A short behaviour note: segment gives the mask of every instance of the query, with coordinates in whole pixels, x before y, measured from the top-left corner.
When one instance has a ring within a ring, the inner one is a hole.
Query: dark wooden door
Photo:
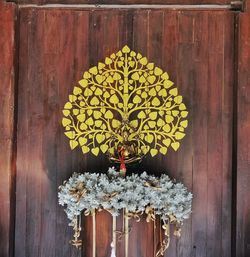
[[[159,8],[155,6],[144,8],[115,8],[55,7],[24,7],[20,8],[20,21],[19,36],[20,42],[19,59],[17,151],[15,257],[48,257],[90,256],[90,244],[87,233],[83,236],[85,247],[81,253],[68,244],[72,234],[65,214],[57,202],[57,187],[75,171],[105,171],[109,164],[104,156],[97,160],[92,156],[82,156],[80,151],[70,151],[60,123],[63,106],[73,86],[81,77],[83,71],[117,50],[126,44],[136,51],[140,52],[153,62],[168,72],[183,96],[190,112],[187,136],[183,141],[181,148],[177,153],[170,151],[166,157],[146,158],[139,168],[159,174],[163,171],[187,185],[194,195],[192,218],[184,224],[182,237],[178,240],[173,239],[166,254],[169,257],[231,257],[231,217],[232,169],[231,165],[232,147],[232,130],[234,67],[234,13],[226,9],[218,9],[210,10]],[[137,227],[131,234],[129,257],[152,257],[152,251],[149,247],[152,229],[150,225]],[[97,257],[107,257],[110,252],[111,226],[106,226],[111,219],[109,215],[103,214],[99,217],[103,230],[97,230]],[[125,256],[120,249],[119,257]]]

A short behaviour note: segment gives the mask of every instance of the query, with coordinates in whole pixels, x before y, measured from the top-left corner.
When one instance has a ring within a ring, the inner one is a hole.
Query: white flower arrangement
[[[119,172],[110,167],[107,174],[91,173],[78,174],[74,173],[70,179],[60,186],[58,195],[59,199],[59,204],[66,207],[65,211],[68,217],[71,222],[84,211],[86,215],[96,209],[100,210],[103,209],[107,210],[114,216],[118,216],[122,209],[126,208],[128,213],[148,213],[148,206],[154,211],[154,215],[159,215],[164,222],[172,218],[176,223],[180,224],[191,215],[192,195],[183,184],[171,180],[167,175],[163,174],[158,178],[145,172],[139,175],[135,174],[124,177],[119,176]]]

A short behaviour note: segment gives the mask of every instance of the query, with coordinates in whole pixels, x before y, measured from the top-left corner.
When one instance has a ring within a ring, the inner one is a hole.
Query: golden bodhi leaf
[[[183,102],[183,97],[178,94],[178,90],[170,79],[168,74],[140,54],[133,51],[126,45],[121,50],[105,58],[104,62],[100,62],[95,66],[84,72],[82,77],[69,96],[69,101],[64,104],[62,124],[65,129],[65,134],[69,139],[69,144],[71,148],[81,147],[83,153],[90,152],[95,155],[108,152],[112,154],[116,151],[118,146],[128,142],[133,143],[136,147],[139,154],[145,154],[150,153],[152,157],[159,153],[166,154],[169,147],[176,151],[180,146],[180,141],[185,135],[185,130],[188,126],[186,105]]]

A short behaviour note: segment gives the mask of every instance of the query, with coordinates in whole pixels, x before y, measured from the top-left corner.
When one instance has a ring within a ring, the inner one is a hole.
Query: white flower
[[[107,209],[111,212],[113,216],[118,216],[122,209],[125,208],[132,212],[137,211],[145,211],[145,208],[150,205],[154,209],[156,214],[161,216],[163,220],[167,219],[169,215],[174,215],[178,222],[181,222],[189,217],[191,213],[192,195],[182,183],[177,183],[164,174],[162,174],[160,178],[152,175],[148,175],[145,171],[141,175],[135,174],[121,178],[118,173],[113,167],[108,170],[107,174],[89,173],[88,172],[81,174],[73,173],[72,177],[59,188],[58,199],[60,205],[65,206],[65,211],[68,217],[71,221],[83,211],[87,211],[89,212],[94,209]],[[83,188],[77,188],[80,182]]]

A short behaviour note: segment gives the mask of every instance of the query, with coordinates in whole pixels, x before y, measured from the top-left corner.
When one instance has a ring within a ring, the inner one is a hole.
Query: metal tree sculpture
[[[62,123],[65,129],[65,134],[69,139],[71,149],[80,146],[84,154],[90,152],[97,156],[100,152],[104,153],[108,152],[111,156],[115,154],[119,146],[129,143],[134,146],[138,155],[144,155],[149,152],[153,157],[159,152],[166,155],[169,146],[176,151],[180,145],[179,141],[185,136],[184,131],[188,124],[187,118],[188,112],[182,98],[178,93],[177,87],[173,87],[173,82],[169,80],[168,74],[158,67],[151,63],[139,53],[132,51],[128,46],[124,46],[120,51],[112,54],[106,58],[104,63],[100,62],[95,66],[84,72],[83,77],[79,82],[79,86],[75,86],[73,90],[73,94],[69,95],[69,100],[64,106]]]

